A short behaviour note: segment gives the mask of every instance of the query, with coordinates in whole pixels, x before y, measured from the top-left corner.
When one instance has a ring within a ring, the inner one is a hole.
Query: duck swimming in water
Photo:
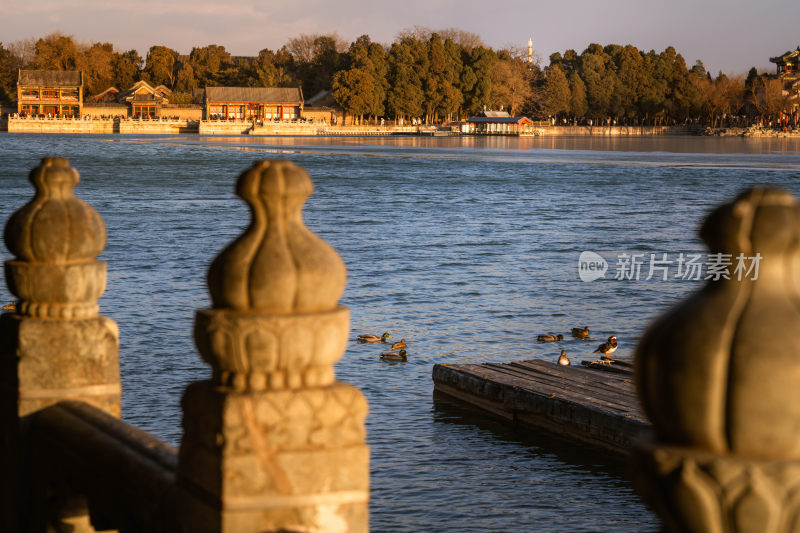
[[[566,366],[571,365],[571,363],[566,354],[566,351],[562,349],[558,360],[558,364],[561,365]]]
[[[393,350],[397,349],[404,348],[407,346],[405,339],[400,339],[402,340],[393,344],[392,343],[391,349]]]
[[[542,342],[548,342],[563,341],[564,339],[563,335],[542,334],[537,336],[537,341]]]
[[[365,343],[386,342],[386,338],[392,338],[388,332],[384,332],[381,336],[378,336],[369,334],[359,335],[356,340],[361,343]]]
[[[583,328],[572,328],[571,333],[572,331],[572,336],[578,338],[583,339],[587,339],[589,336],[589,328],[590,327],[586,326]]]
[[[390,352],[385,352],[380,354],[380,358],[383,360],[392,361],[407,361],[407,354],[406,350],[401,350],[398,352],[394,351]]]
[[[607,342],[599,345],[597,349],[592,353],[598,353],[602,354],[600,358],[610,358],[610,355],[616,351],[618,346],[616,336],[610,336]]]

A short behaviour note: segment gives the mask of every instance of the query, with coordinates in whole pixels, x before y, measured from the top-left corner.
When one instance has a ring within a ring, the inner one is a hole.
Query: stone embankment
[[[4,119],[0,125],[0,131],[5,131],[21,133],[94,134],[173,134],[198,133],[198,121],[165,118],[157,119],[115,118],[60,118],[16,117],[12,116]]]
[[[535,135],[552,136],[649,136],[672,135],[685,135],[693,133],[690,129],[684,126],[649,126],[601,125],[595,126],[582,125],[578,126],[548,126],[536,128]]]
[[[796,128],[787,127],[786,129],[766,128],[754,126],[748,127],[712,128],[707,128],[701,132],[701,135],[710,136],[732,136],[768,138],[791,137],[800,138],[800,128]]]

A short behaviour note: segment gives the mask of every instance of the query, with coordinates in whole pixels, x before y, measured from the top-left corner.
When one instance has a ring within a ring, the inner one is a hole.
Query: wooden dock
[[[546,431],[567,438],[572,439],[619,454],[628,454],[634,443],[650,433],[650,425],[640,408],[630,372],[611,372],[583,367],[557,365],[552,361],[530,360],[509,363],[461,364],[439,364],[434,366],[433,373],[435,391],[464,402],[523,427]]]

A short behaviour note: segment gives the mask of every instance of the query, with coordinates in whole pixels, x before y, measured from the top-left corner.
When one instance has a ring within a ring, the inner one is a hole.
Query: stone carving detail
[[[648,498],[655,506],[671,531],[712,533],[730,531],[769,533],[783,531],[796,531],[800,524],[800,465],[797,461],[763,460],[705,453],[681,447],[653,446],[639,452],[642,470],[647,477],[645,492]]]
[[[20,299],[17,312],[25,316],[56,319],[77,319],[95,316],[98,312],[97,301],[104,291],[106,275],[105,263],[95,260],[105,246],[106,232],[102,219],[96,211],[72,193],[79,180],[78,172],[70,166],[68,160],[61,158],[45,158],[40,165],[32,170],[29,178],[36,190],[34,198],[11,216],[4,230],[5,245],[17,259],[4,263],[9,290]]]
[[[639,396],[656,432],[656,441],[638,450],[646,496],[656,507],[670,531],[724,532],[772,532],[796,530],[800,525],[800,402],[794,401],[800,381],[800,342],[795,333],[800,327],[800,205],[791,194],[781,189],[755,188],[740,194],[733,202],[720,206],[709,215],[699,232],[713,254],[723,254],[735,267],[740,256],[758,264],[758,274],[708,282],[703,288],[656,320],[643,337],[636,351],[636,379]]]
[[[236,192],[249,204],[253,219],[247,230],[221,253],[210,265],[208,280],[213,309],[198,311],[195,323],[195,340],[201,355],[212,366],[216,383],[240,390],[282,389],[326,385],[334,382],[333,364],[342,354],[346,346],[350,312],[337,304],[345,286],[346,274],[344,263],[332,247],[308,230],[302,222],[301,208],[313,189],[311,179],[303,169],[287,161],[257,162],[239,177]]]
[[[363,396],[357,389],[342,386],[333,388],[316,388],[297,395],[292,391],[282,391],[271,394],[255,396],[252,400],[254,417],[251,424],[261,433],[272,435],[270,444],[276,452],[285,451],[308,451],[334,447],[361,446],[365,439],[364,423],[367,413],[367,405]],[[238,413],[227,420],[223,433],[226,438],[224,445],[231,453],[251,452],[250,436],[247,425],[242,420],[245,409],[237,409]]]

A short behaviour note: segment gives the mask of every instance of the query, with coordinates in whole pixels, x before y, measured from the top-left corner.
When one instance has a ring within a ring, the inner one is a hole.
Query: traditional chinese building
[[[504,111],[484,111],[470,118],[466,122],[466,132],[471,133],[486,134],[509,135],[516,135],[530,132],[533,125],[532,121],[526,117],[513,117]]]
[[[303,108],[303,97],[301,88],[230,87],[206,87],[203,94],[204,118],[208,120],[222,119],[231,120],[290,120],[300,118]]]
[[[797,79],[800,75],[799,71],[800,69],[800,45],[796,50],[787,52],[780,56],[770,58],[770,62],[777,64],[777,74],[783,78],[787,78]]]
[[[59,116],[76,117],[81,115],[83,102],[83,73],[78,71],[24,70],[19,70],[17,86],[17,112],[28,116],[49,115],[55,117]]]
[[[162,116],[162,107],[169,103],[169,97],[173,92],[162,84],[154,88],[145,81],[142,80],[137,82],[129,89],[123,93],[119,94],[118,99],[119,103],[127,103],[130,107],[129,116],[136,118],[156,118]]]
[[[797,125],[800,121],[800,45],[796,50],[787,52],[780,56],[770,58],[770,62],[777,64],[777,75],[784,83],[784,94],[788,96],[789,102],[781,117],[781,122],[785,124],[792,124]]]

